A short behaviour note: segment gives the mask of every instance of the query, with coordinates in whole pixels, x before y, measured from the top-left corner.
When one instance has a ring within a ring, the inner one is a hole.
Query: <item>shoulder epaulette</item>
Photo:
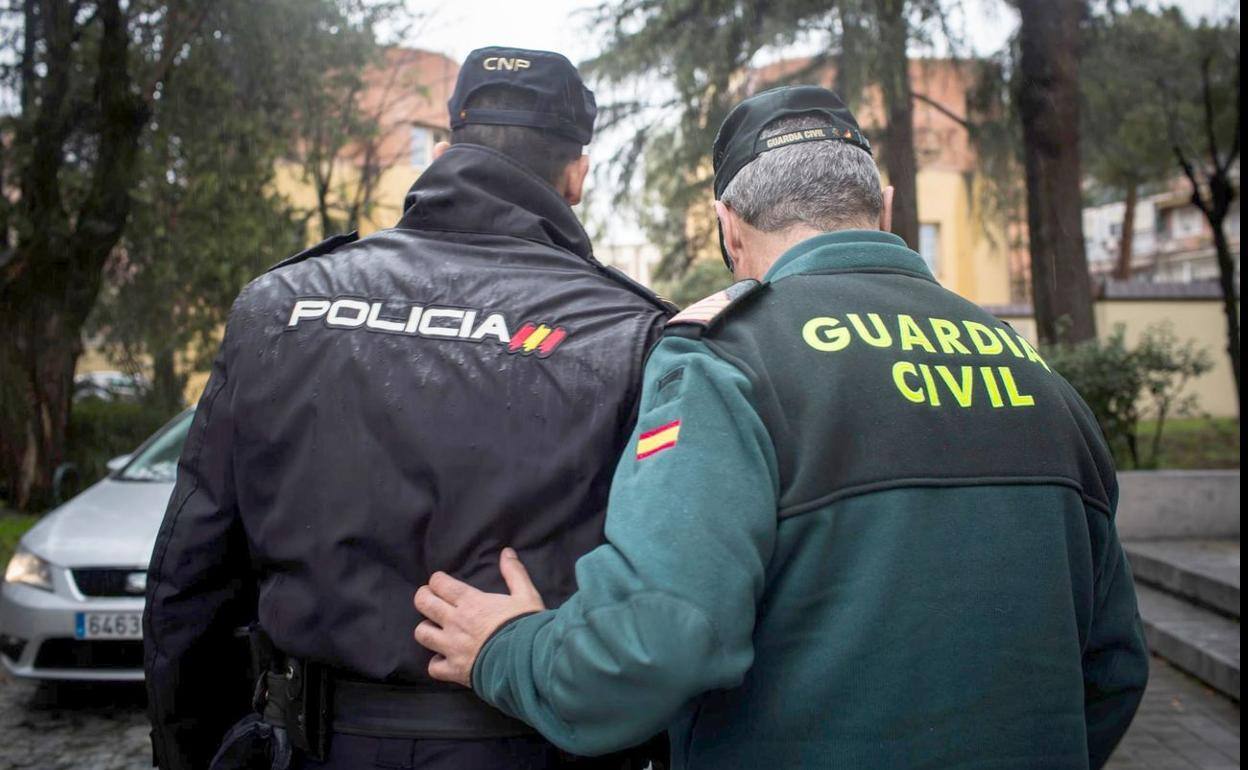
[[[732,308],[738,306],[742,301],[762,288],[763,284],[753,279],[747,279],[738,282],[689,306],[668,321],[665,328],[670,332],[691,332],[696,336],[701,336],[724,319]]]
[[[358,230],[345,234],[338,234],[330,237],[304,250],[273,265],[267,272],[298,263],[310,258],[330,253],[342,245],[358,240]]]

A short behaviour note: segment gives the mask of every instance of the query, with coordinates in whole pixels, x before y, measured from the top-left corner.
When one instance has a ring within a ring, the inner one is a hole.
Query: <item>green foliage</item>
[[[694,262],[687,271],[675,279],[659,282],[655,289],[662,295],[666,297],[678,306],[683,308],[712,294],[726,287],[733,282],[733,277],[719,261],[708,259],[699,259]]]
[[[79,473],[80,485],[84,487],[107,475],[106,463],[114,457],[130,453],[177,413],[148,402],[112,402],[89,398],[76,403],[71,414],[68,436],[66,460],[75,465]]]
[[[1153,12],[1136,6],[1120,15],[1111,8],[1105,15],[1093,16],[1086,29],[1080,80],[1082,100],[1081,147],[1086,170],[1100,184],[1118,191],[1168,180],[1179,171],[1172,149],[1174,141],[1203,141],[1203,135],[1197,60],[1201,46],[1227,47],[1212,27],[1193,27],[1175,6]],[[1230,99],[1225,87],[1234,87],[1228,76],[1218,100]],[[1233,130],[1233,125],[1218,126],[1224,136]]]
[[[0,569],[5,568],[22,536],[39,520],[40,516],[31,514],[21,514],[6,510],[0,506]]]
[[[169,411],[180,409],[187,370],[204,369],[214,351],[232,301],[244,284],[305,244],[304,221],[274,190],[275,167],[301,143],[309,111],[341,97],[337,89],[358,86],[360,71],[376,50],[370,27],[349,18],[357,3],[334,0],[275,0],[263,3],[233,0],[215,4],[198,37],[163,88],[142,153],[133,214],[120,248],[109,264],[106,286],[92,318],[92,330],[100,332],[113,357],[134,373],[152,366],[154,397]],[[337,131],[348,132],[359,128],[336,121]]]
[[[108,471],[106,465],[109,460],[132,452],[177,413],[170,413],[151,403],[110,402],[89,398],[75,404],[69,427],[66,462],[73,464],[78,474],[75,482],[64,490],[67,498],[104,477]],[[24,514],[6,509],[4,500],[0,500],[0,570],[6,564],[22,535],[40,519],[41,514]]]
[[[1226,418],[1200,417],[1167,421],[1159,455],[1159,466],[1170,469],[1236,469],[1240,467],[1240,425],[1236,418]],[[1141,421],[1141,432],[1150,435],[1154,426],[1151,421]]]
[[[1151,182],[1162,181],[1174,171],[1174,160],[1169,147],[1166,117],[1159,102],[1143,94],[1164,56],[1143,55],[1149,48],[1149,41],[1159,44],[1164,27],[1184,24],[1177,10],[1156,16],[1141,8],[1123,15],[1111,14],[1094,17],[1086,32],[1080,74],[1081,106],[1080,147],[1086,172],[1098,182],[1119,192]]]
[[[1154,62],[1150,71],[1143,72],[1148,88],[1138,88],[1142,97],[1160,105],[1165,121],[1162,126],[1172,149],[1171,158],[1177,174],[1180,164],[1175,155],[1180,154],[1199,167],[1216,163],[1230,167],[1238,157],[1240,127],[1240,27],[1237,19],[1215,24],[1205,21],[1195,26],[1189,24],[1177,11],[1171,10],[1162,14],[1150,23],[1147,36],[1141,35],[1140,44],[1149,46],[1147,55],[1137,57]],[[1206,176],[1213,170],[1205,168]]]
[[[689,232],[691,207],[709,204],[712,174],[710,152],[716,130],[737,98],[731,83],[762,47],[781,38],[782,19],[814,15],[816,5],[825,21],[833,15],[827,3],[781,2],[771,14],[762,14],[763,3],[714,0],[710,2],[651,0],[602,3],[595,12],[595,24],[606,40],[601,54],[584,65],[587,72],[602,83],[638,93],[637,99],[623,99],[603,107],[600,127],[628,129],[631,138],[609,162],[616,171],[621,204],[630,199],[636,173],[643,172],[640,213],[651,240],[661,249],[662,259],[656,273],[660,281],[680,276],[713,234],[701,220],[693,222],[699,232]]]
[[[1208,371],[1212,365],[1208,352],[1196,346],[1193,340],[1179,341],[1169,321],[1147,327],[1133,349],[1126,346],[1124,325],[1119,324],[1108,338],[1074,345],[1060,345],[1047,348],[1046,357],[1051,365],[1071,382],[1095,414],[1119,466],[1125,468],[1156,468],[1163,460],[1161,453],[1162,438],[1169,418],[1197,415],[1198,405],[1196,394],[1183,394],[1187,384]]]

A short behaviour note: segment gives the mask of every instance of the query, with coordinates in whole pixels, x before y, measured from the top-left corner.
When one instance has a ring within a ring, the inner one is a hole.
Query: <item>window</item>
[[[1202,234],[1204,222],[1203,215],[1195,206],[1187,206],[1181,209],[1176,210],[1175,234],[1180,237],[1188,237]]]
[[[412,126],[410,133],[410,157],[412,166],[423,168],[428,166],[431,161],[433,138],[431,129],[421,126]]]
[[[919,253],[934,274],[938,274],[940,262],[940,225],[936,223],[920,224],[919,243]]]
[[[130,481],[145,481],[172,482],[176,480],[177,467],[194,415],[194,410],[188,410],[169,423],[151,439],[149,443],[131,460],[127,463],[118,475],[121,480]]]

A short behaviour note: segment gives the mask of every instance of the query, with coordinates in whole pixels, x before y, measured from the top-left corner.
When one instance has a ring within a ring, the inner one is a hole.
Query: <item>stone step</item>
[[[1205,608],[1197,606],[1160,590],[1137,583],[1137,597],[1150,649],[1163,658],[1238,702],[1240,698],[1240,627],[1238,622]]]
[[[1123,543],[1136,580],[1236,619],[1240,618],[1240,544],[1238,540],[1181,539],[1177,540],[1133,541]]]

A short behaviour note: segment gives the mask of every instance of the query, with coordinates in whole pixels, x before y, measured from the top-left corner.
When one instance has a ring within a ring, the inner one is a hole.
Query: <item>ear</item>
[[[446,141],[439,141],[434,146],[432,152],[432,156],[434,160],[439,159],[452,145]]]
[[[569,163],[565,170],[564,175],[563,196],[570,206],[578,205],[583,197],[584,185],[589,169],[589,156],[583,154],[576,161]]]
[[[718,200],[714,202],[716,214],[723,232],[723,242],[734,262],[735,272],[739,272],[742,267],[742,253],[743,249],[742,230],[742,223],[738,216],[725,204]]]
[[[882,192],[882,205],[880,213],[880,217],[879,230],[886,232],[891,232],[891,228],[893,212],[893,203],[895,191],[894,186],[889,185],[884,188]]]

